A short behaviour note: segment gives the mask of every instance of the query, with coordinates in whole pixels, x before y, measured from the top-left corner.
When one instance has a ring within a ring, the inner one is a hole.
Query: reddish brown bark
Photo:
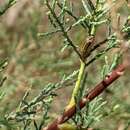
[[[80,102],[80,109],[82,109],[85,105],[86,103],[91,101],[96,97],[99,95],[112,83],[122,75],[126,67],[126,66],[122,64],[120,65],[108,75],[107,75],[105,79],[103,80],[92,89]],[[76,106],[74,105],[73,107],[66,111],[59,117],[56,119],[49,125],[45,128],[42,129],[44,130],[58,130],[58,125],[63,123],[67,121],[69,119],[75,114],[76,110]]]

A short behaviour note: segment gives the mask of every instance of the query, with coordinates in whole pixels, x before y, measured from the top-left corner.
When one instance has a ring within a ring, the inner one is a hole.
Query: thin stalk
[[[96,30],[95,25],[92,25],[90,35],[93,36],[95,35]]]
[[[67,106],[65,110],[67,110],[73,106],[74,104],[75,106],[75,96],[77,95],[81,85],[81,81],[83,77],[85,68],[85,64],[81,59],[81,62],[78,76],[75,86],[73,90],[71,98],[68,105]]]
[[[46,0],[46,4],[51,13],[58,24],[61,29],[61,33],[62,32],[64,37],[65,37],[69,44],[74,50],[80,58],[82,61],[82,58],[78,50],[77,49],[77,48],[73,43],[71,39],[69,37],[67,33],[64,28],[63,24],[61,22],[58,18],[56,14],[52,9],[48,2],[48,0]]]
[[[3,9],[0,9],[0,16],[4,14],[8,9],[16,3],[16,0],[12,0],[8,1],[8,2]]]
[[[80,19],[74,15],[71,11],[65,8],[65,10],[69,15],[75,19],[75,21],[78,21]],[[80,23],[82,27],[86,30],[88,27],[89,29],[89,26],[87,22],[85,21],[82,23]],[[62,5],[59,3],[56,4],[61,8],[59,9],[62,9]]]
[[[74,88],[72,94],[71,98],[68,105],[67,106],[65,110],[67,111],[69,109],[76,104],[75,101],[75,97],[78,93],[80,89],[82,78],[83,80],[83,77],[86,65],[84,61],[85,60],[81,60],[79,72],[77,80]],[[96,31],[95,26],[96,25],[92,25],[91,27],[90,36],[94,36]],[[91,44],[93,44],[92,42]]]

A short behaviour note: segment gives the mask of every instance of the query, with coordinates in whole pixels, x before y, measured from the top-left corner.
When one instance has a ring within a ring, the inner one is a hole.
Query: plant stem
[[[48,8],[53,16],[55,20],[58,24],[60,28],[62,33],[63,33],[63,35],[66,39],[69,44],[74,50],[80,58],[82,61],[82,58],[78,50],[77,51],[77,47],[73,44],[73,42],[69,37],[66,31],[65,30],[63,23],[60,21],[56,14],[51,7],[48,2],[48,0],[46,0],[46,4]]]
[[[80,90],[81,82],[83,78],[84,72],[86,65],[83,59],[83,62],[81,59],[80,62],[81,60],[80,67],[78,77],[74,88],[72,94],[71,98],[68,105],[66,106],[65,111],[66,111],[71,108],[71,107],[75,105],[75,98],[79,91]],[[94,36],[96,31],[95,29],[95,25],[92,25],[90,33],[90,36]],[[93,44],[92,42],[91,44]]]
[[[90,35],[93,36],[95,35],[96,30],[95,29],[95,25],[92,25]]]
[[[67,110],[73,106],[74,104],[75,106],[75,96],[77,95],[81,85],[81,81],[83,77],[85,68],[85,64],[81,59],[81,62],[78,76],[75,86],[73,90],[71,98],[68,105],[67,106],[65,110]]]
[[[80,109],[82,109],[86,104],[87,103],[91,101],[99,95],[109,86],[116,80],[121,76],[123,75],[123,73],[127,67],[128,66],[123,65],[125,64],[120,64],[116,69],[111,72],[109,76],[106,76],[104,80],[103,80],[98,84],[91,90],[89,91],[83,99],[81,99],[80,104]],[[41,130],[59,130],[58,125],[59,125],[66,122],[68,120],[76,113],[76,107],[75,105],[73,106],[62,114],[62,115],[58,117],[51,123],[46,127]]]

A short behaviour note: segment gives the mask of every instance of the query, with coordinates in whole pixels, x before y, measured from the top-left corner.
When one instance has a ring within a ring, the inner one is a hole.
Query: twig
[[[3,78],[0,82],[0,87],[2,87],[4,83],[7,78],[8,77],[3,77]]]
[[[67,110],[73,106],[75,103],[76,105],[75,101],[75,97],[78,93],[80,89],[81,86],[81,82],[84,75],[85,67],[85,63],[81,61],[79,72],[77,80],[74,88],[72,93],[71,98],[68,105],[67,104],[66,110]]]
[[[17,2],[15,1],[17,0],[10,0],[5,6],[3,9],[0,9],[0,16],[4,14],[7,10],[8,9]]]
[[[95,8],[92,1],[90,0],[88,0],[88,3],[93,11],[95,12]]]
[[[89,66],[89,65],[100,57],[114,47],[109,47],[107,48],[96,55],[89,61],[86,63],[85,62],[85,66]]]
[[[65,8],[65,10],[69,15],[75,19],[76,22],[77,20],[78,22],[79,18],[75,16],[72,12]],[[87,22],[85,21],[82,23],[80,23],[82,27],[86,30],[88,27],[89,29],[89,26]],[[62,6],[58,1],[57,5],[62,9]]]
[[[92,52],[98,48],[103,44],[107,42],[108,40],[108,38],[107,38],[102,41],[96,44],[91,50],[91,52]]]
[[[58,18],[56,14],[52,9],[48,2],[48,0],[46,0],[46,4],[51,13],[55,19],[61,29],[62,32],[67,41],[70,45],[71,47],[72,45],[72,47],[77,54],[80,58],[82,61],[82,59],[81,55],[77,49],[77,48],[73,43],[69,37],[62,24]]]
[[[111,84],[121,76],[126,68],[126,66],[122,64],[120,64],[116,69],[111,72],[111,74],[110,74],[103,80],[92,89],[85,97],[81,100],[79,106],[81,110],[86,104],[87,103],[91,101],[99,95]],[[70,119],[76,112],[76,105],[73,106],[62,114],[61,116],[56,119],[49,125],[45,128],[41,129],[44,130],[58,130],[58,125],[63,123]]]

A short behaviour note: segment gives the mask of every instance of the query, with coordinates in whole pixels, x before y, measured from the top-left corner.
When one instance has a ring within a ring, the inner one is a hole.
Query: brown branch
[[[85,105],[87,103],[91,101],[96,97],[102,93],[108,86],[116,80],[122,75],[123,75],[123,73],[126,67],[124,64],[122,64],[120,65],[107,76],[106,77],[106,78],[94,87],[80,102],[80,109],[82,109]],[[43,130],[59,130],[58,127],[58,125],[63,123],[70,119],[76,112],[76,107],[74,104],[74,106],[69,109],[70,110],[64,111],[63,115],[62,115],[56,119],[49,125],[47,127],[42,129]]]

